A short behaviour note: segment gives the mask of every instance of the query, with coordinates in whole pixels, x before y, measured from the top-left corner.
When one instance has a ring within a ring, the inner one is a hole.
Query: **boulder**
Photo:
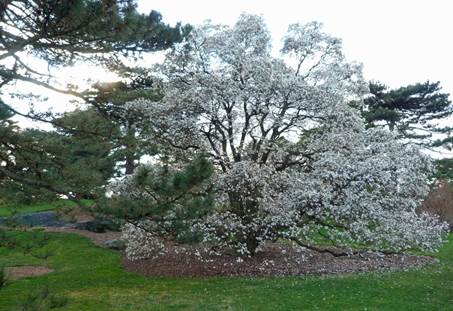
[[[125,242],[121,239],[111,239],[113,240],[108,240],[103,243],[103,245],[107,248],[115,250],[123,250],[127,247],[126,246]]]
[[[119,227],[116,223],[108,219],[98,218],[91,221],[76,223],[75,226],[76,229],[85,230],[97,233],[103,233],[107,231],[119,231]]]

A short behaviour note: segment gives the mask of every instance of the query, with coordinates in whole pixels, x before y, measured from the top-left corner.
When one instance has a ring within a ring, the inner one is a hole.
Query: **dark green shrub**
[[[39,250],[35,252],[31,253],[32,256],[39,259],[43,260],[47,260],[50,257],[54,255],[54,253],[48,249],[42,249],[44,250]]]
[[[0,228],[0,247],[5,247],[11,249],[18,247],[18,241],[14,238],[6,234],[6,231]]]
[[[0,290],[4,287],[5,287],[8,281],[8,278],[7,273],[5,267],[1,266],[3,267],[0,267]]]
[[[21,246],[20,246],[22,250],[24,256],[25,255],[30,254],[34,247],[35,247],[33,243],[29,241],[26,242],[21,244]]]
[[[18,310],[23,311],[46,311],[51,309],[60,308],[68,304],[68,298],[63,296],[58,296],[51,293],[48,287],[44,287],[34,292],[30,292],[20,306]]]
[[[64,296],[59,296],[51,295],[49,299],[49,305],[51,309],[64,307],[65,306],[68,304],[68,298]]]
[[[48,235],[50,234],[37,232],[36,231],[32,233],[32,237],[31,238],[32,242],[35,246],[35,247],[39,248],[43,247],[49,243],[50,239],[50,236]]]

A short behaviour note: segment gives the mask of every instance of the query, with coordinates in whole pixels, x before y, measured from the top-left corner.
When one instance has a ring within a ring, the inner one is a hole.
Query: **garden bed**
[[[241,258],[233,254],[207,254],[204,248],[185,246],[167,246],[167,252],[155,258],[131,261],[123,253],[122,264],[126,271],[146,276],[174,277],[257,276],[293,276],[338,274],[375,271],[387,271],[404,270],[437,263],[438,259],[428,256],[419,256],[404,254],[393,254],[389,255],[373,252],[366,252],[345,256],[335,256],[329,253],[322,253],[296,246],[273,244],[262,248],[253,258]],[[116,232],[96,233],[83,230],[64,228],[47,228],[46,232],[56,232],[73,233],[87,237],[96,245],[103,246],[106,241],[119,238],[122,233]],[[342,250],[333,248],[339,254]]]
[[[354,255],[336,257],[329,253],[323,253],[286,245],[271,245],[264,248],[253,257],[243,259],[233,255],[210,255],[196,256],[197,249],[181,248],[183,247],[174,248],[156,258],[132,261],[123,256],[122,263],[126,271],[148,276],[177,277],[203,277],[226,276],[293,276],[337,274],[372,271],[402,270],[437,263],[437,259],[432,257],[401,254],[386,255],[379,253],[368,252]],[[199,253],[204,252],[200,248]]]

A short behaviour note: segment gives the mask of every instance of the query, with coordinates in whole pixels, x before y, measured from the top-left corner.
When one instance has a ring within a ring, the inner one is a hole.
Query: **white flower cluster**
[[[251,255],[247,243],[252,242],[255,248],[269,240],[275,240],[281,235],[280,228],[290,228],[296,225],[297,219],[296,210],[291,211],[283,204],[286,192],[291,186],[287,183],[292,179],[284,172],[276,172],[272,166],[262,166],[250,161],[233,162],[231,169],[219,176],[217,185],[220,192],[226,197],[218,203],[222,206],[201,223],[196,225],[194,229],[203,232],[206,242],[214,242],[218,245],[232,248],[242,255]]]
[[[145,222],[138,225],[130,224],[132,223],[125,224],[122,229],[122,235],[121,239],[127,242],[126,245],[126,255],[129,259],[134,260],[150,258],[156,257],[162,254],[165,250],[164,243],[163,245],[162,240],[157,237],[149,232],[143,229],[142,227],[147,227]]]
[[[415,147],[398,142],[390,133],[373,129],[365,130],[350,108],[343,108],[342,112],[337,111],[329,120],[320,135],[315,135],[306,145],[313,151],[314,156],[308,168],[297,173],[300,182],[295,184],[291,200],[298,210],[309,217],[314,224],[320,225],[331,238],[338,241],[362,243],[377,249],[386,249],[398,251],[410,248],[431,249],[438,246],[442,240],[442,234],[447,227],[435,218],[427,215],[417,215],[416,209],[428,192],[428,175],[431,171],[431,161]]]

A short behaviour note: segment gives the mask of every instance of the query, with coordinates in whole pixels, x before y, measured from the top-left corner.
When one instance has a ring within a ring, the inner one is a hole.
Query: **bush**
[[[425,200],[422,205],[421,210],[433,214],[439,215],[441,219],[446,222],[450,225],[451,232],[453,228],[453,186],[445,180],[441,180],[433,187]]]
[[[9,249],[13,249],[17,247],[18,247],[19,243],[16,239],[8,235],[4,229],[0,228],[0,247],[5,247]]]
[[[8,279],[7,273],[5,267],[0,267],[0,289],[1,289],[6,286]]]
[[[43,260],[47,260],[50,257],[54,255],[54,254],[55,253],[48,249],[44,249],[36,252],[31,253],[32,256],[39,259]]]
[[[24,311],[44,311],[57,308],[60,308],[68,304],[68,300],[67,297],[61,296],[57,296],[51,293],[48,287],[43,287],[37,291],[29,293],[26,297],[25,301],[20,305],[19,310]]]
[[[22,184],[18,182],[8,180],[0,182],[0,205],[30,205],[39,202],[48,201],[50,202],[56,200],[57,198],[56,194],[47,190],[39,189]]]
[[[103,233],[107,231],[120,231],[120,225],[117,223],[107,218],[97,217],[94,220],[76,224],[76,228],[78,229],[85,230],[97,233]]]

